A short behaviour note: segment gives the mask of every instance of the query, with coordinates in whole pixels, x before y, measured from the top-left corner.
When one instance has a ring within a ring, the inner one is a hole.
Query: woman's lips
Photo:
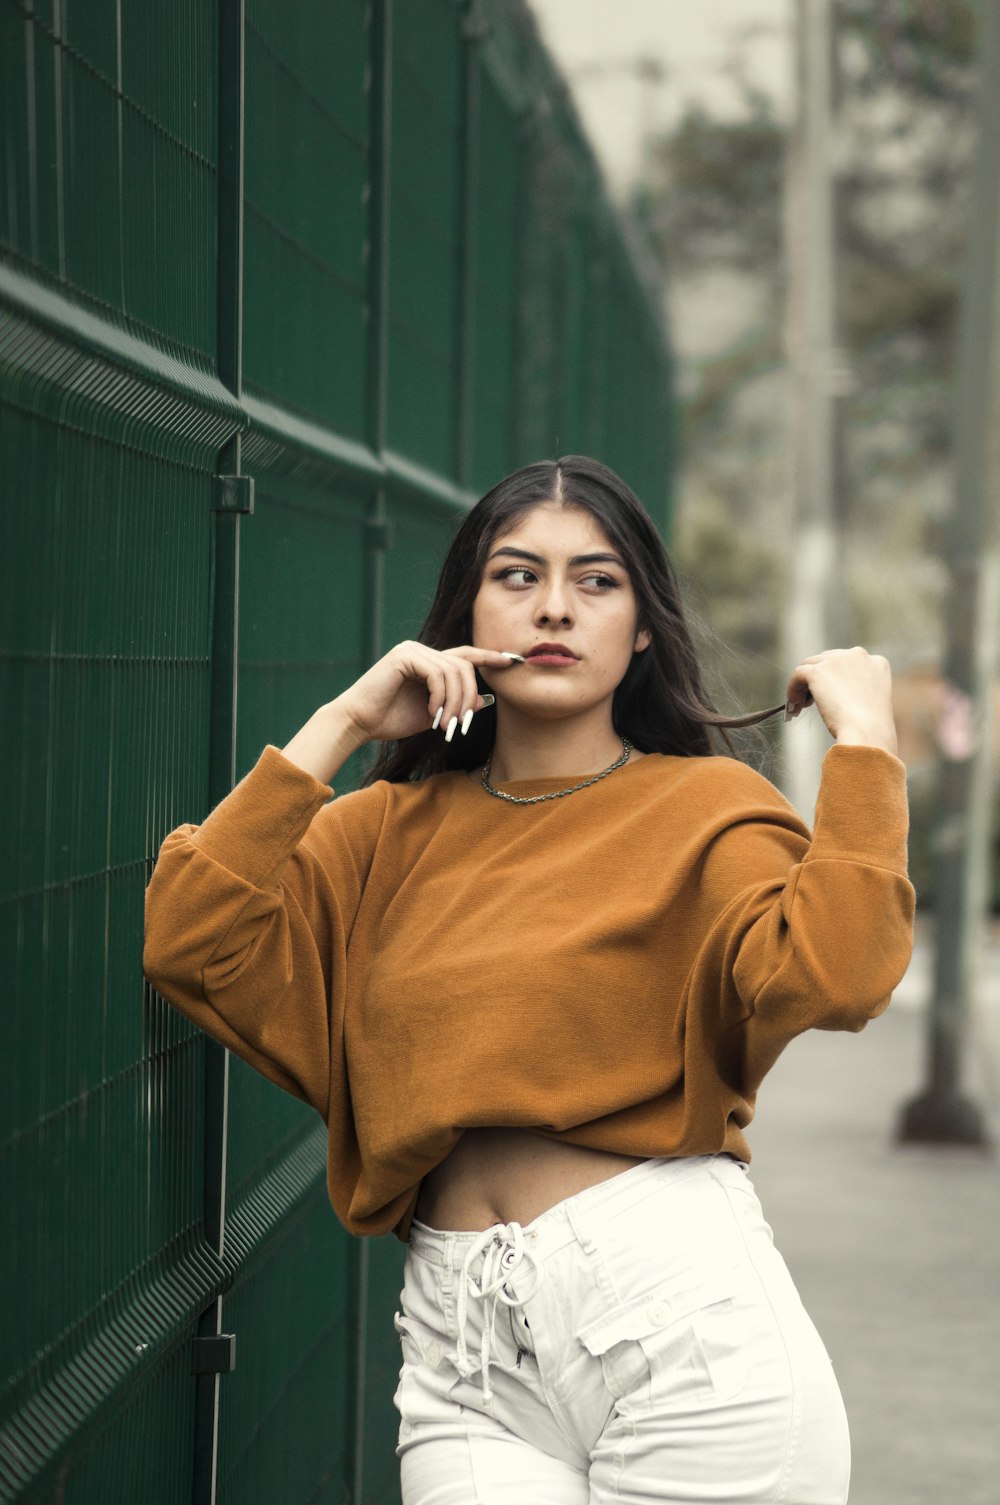
[[[567,652],[554,649],[534,652],[526,656],[525,663],[554,667],[570,667],[579,661],[576,657]]]

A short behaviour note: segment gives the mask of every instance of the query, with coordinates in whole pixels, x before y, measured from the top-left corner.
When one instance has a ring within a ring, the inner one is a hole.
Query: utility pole
[[[978,7],[979,42],[978,133],[972,185],[969,234],[960,318],[956,394],[956,478],[948,537],[949,588],[945,673],[949,728],[942,725],[936,853],[936,942],[933,992],[928,1020],[927,1079],[923,1092],[903,1107],[899,1130],[900,1140],[981,1145],[988,1140],[979,1108],[961,1089],[961,1055],[972,1002],[974,973],[988,899],[991,834],[992,703],[1000,646],[1000,209],[1000,139],[996,127],[996,101],[1000,87],[1000,4]]]
[[[656,132],[656,111],[658,94],[666,78],[666,71],[662,63],[654,56],[643,55],[636,58],[633,67],[639,83],[639,110],[640,160],[639,187],[643,193],[648,193],[651,188],[653,144]]]
[[[796,114],[790,135],[786,168],[785,239],[788,274],[787,345],[793,378],[792,501],[783,655],[789,671],[804,657],[838,645],[844,631],[841,544],[838,512],[841,401],[845,388],[845,360],[838,341],[839,305],[836,260],[836,182],[833,136],[834,94],[834,50],[829,0],[795,0]],[[807,821],[812,819],[828,735],[817,713],[812,711],[785,727],[786,794]]]

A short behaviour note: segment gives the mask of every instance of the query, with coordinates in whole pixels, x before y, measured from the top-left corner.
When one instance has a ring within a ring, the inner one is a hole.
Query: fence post
[[[367,295],[368,306],[366,416],[366,434],[369,447],[381,463],[386,443],[391,175],[393,0],[373,0],[370,12],[369,63],[370,91],[369,109],[368,256]],[[370,1239],[350,1238],[347,1251],[348,1267],[354,1290],[357,1322],[354,1340],[351,1394],[354,1402],[350,1465],[350,1505],[361,1505],[365,1498],[365,1441],[367,1416],[368,1310],[370,1287]],[[375,490],[366,518],[365,561],[364,645],[367,662],[374,662],[383,652],[384,558],[392,540],[392,527],[387,515],[384,481]]]
[[[239,399],[242,387],[245,0],[219,0],[219,74],[217,322],[217,361],[220,380]],[[215,514],[212,622],[209,758],[209,803],[212,808],[234,787],[236,773],[240,517],[253,511],[253,482],[241,474],[242,442],[238,431],[220,453],[213,508]],[[234,1365],[234,1339],[222,1333],[223,1298],[220,1294],[200,1316],[192,1368],[195,1377],[192,1505],[216,1505],[218,1464],[219,1377]],[[224,1252],[225,1226],[229,1054],[221,1045],[204,1040],[204,1153],[203,1218],[205,1239],[221,1260]]]
[[[457,324],[457,375],[454,416],[455,426],[454,470],[457,484],[466,490],[471,482],[473,459],[475,402],[475,332],[480,133],[480,51],[489,29],[479,0],[464,0],[461,28],[463,68],[459,155],[460,214],[456,276]]]

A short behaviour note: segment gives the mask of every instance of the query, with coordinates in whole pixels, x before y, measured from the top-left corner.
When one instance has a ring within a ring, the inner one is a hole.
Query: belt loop
[[[571,1202],[567,1201],[564,1205],[564,1210],[577,1241],[586,1254],[591,1255],[596,1252],[596,1244],[587,1230],[586,1224],[578,1218],[579,1209],[572,1208]]]

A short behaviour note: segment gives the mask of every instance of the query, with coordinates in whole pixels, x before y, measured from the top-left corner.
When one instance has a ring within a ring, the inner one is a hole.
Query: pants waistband
[[[720,1155],[687,1156],[676,1158],[654,1157],[562,1200],[521,1227],[536,1256],[543,1256],[554,1252],[575,1240],[588,1247],[586,1228],[587,1215],[613,1216],[634,1206],[666,1185],[683,1178],[712,1161],[727,1161],[735,1167],[743,1164],[724,1152]],[[484,1230],[436,1230],[413,1218],[410,1233],[409,1248],[415,1256],[446,1268],[462,1267],[470,1245],[483,1238]],[[503,1229],[511,1226],[499,1222],[492,1227]]]

